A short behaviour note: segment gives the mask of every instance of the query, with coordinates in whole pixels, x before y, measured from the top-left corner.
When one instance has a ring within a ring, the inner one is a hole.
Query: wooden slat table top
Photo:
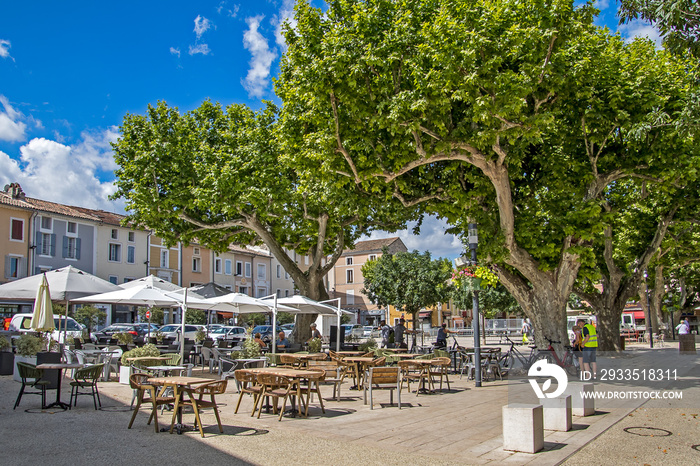
[[[292,357],[296,359],[302,360],[306,360],[318,358],[318,357],[322,356],[326,357],[326,353],[311,353],[307,354],[289,353],[279,353],[285,355],[285,357]]]
[[[281,376],[293,378],[303,378],[318,375],[318,371],[299,369],[280,368],[272,367],[268,367],[264,368],[259,368],[243,369],[249,372],[258,373],[266,373]]]
[[[374,361],[377,358],[371,357],[345,357],[347,358],[343,358],[343,361],[353,362],[362,363],[366,363]]]
[[[36,366],[37,369],[79,369],[85,367],[83,364],[73,363],[43,363]]]
[[[130,362],[134,361],[147,360],[167,360],[171,359],[170,357],[166,356],[143,356],[145,357],[140,357],[126,358],[126,361]]]
[[[343,356],[360,356],[366,353],[367,352],[359,351],[337,351],[336,354]]]
[[[148,381],[155,384],[170,385],[187,386],[189,385],[206,383],[214,381],[213,379],[197,377],[177,376],[170,376],[168,377],[153,377],[148,379]]]

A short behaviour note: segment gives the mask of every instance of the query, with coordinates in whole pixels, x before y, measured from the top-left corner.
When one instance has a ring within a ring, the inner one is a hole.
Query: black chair
[[[74,342],[74,348],[79,350],[83,349],[82,344],[82,343],[79,339],[75,339]]]
[[[102,375],[104,364],[95,364],[77,370],[72,381],[70,382],[71,388],[71,396],[69,405],[77,406],[77,399],[78,395],[92,395],[94,404],[96,411],[98,408],[98,402],[101,409],[101,402],[97,385],[97,381]],[[79,389],[88,387],[92,390],[89,393],[85,392],[81,393]]]
[[[230,342],[223,340],[219,340],[218,348],[223,349],[230,348]]]
[[[45,401],[46,397],[46,389],[50,382],[41,379],[43,375],[43,370],[39,369],[34,365],[22,362],[16,362],[19,376],[20,376],[22,385],[15,404],[13,408],[14,410],[18,406],[24,394],[38,394],[42,396],[41,403],[42,408],[46,405]],[[25,391],[26,386],[39,389],[39,391]],[[27,380],[32,378],[32,381]]]

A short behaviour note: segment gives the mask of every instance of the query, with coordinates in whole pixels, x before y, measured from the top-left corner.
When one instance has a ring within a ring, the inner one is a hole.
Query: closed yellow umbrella
[[[33,330],[40,332],[52,332],[55,328],[53,313],[53,309],[48,282],[45,273],[38,289],[34,304],[34,310],[30,325]]]

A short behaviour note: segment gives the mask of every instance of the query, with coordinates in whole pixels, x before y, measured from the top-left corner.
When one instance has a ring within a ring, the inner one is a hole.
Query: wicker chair
[[[300,401],[304,401],[305,409],[304,417],[308,417],[308,412],[309,404],[311,400],[311,396],[315,393],[318,395],[319,403],[323,413],[325,414],[325,410],[320,390],[320,384],[324,381],[326,372],[322,369],[317,370],[314,368],[307,369],[316,373],[316,375],[307,377],[307,383],[303,384],[299,387]],[[304,395],[306,395],[306,401],[302,400]]]
[[[132,426],[140,407],[144,403],[152,403],[152,408],[151,413],[147,424],[150,424],[153,419],[155,427],[155,433],[159,432],[157,413],[158,406],[173,405],[176,399],[172,396],[158,396],[156,387],[147,383],[147,380],[152,376],[142,373],[135,373],[130,376],[130,382],[131,388],[135,391],[136,395],[137,403],[134,409],[128,428],[131,429]]]
[[[51,384],[49,381],[41,380],[43,376],[43,370],[39,369],[34,365],[22,362],[17,362],[16,364],[22,385],[14,406],[13,409],[16,409],[20,402],[23,395],[26,394],[36,394],[41,395],[41,407],[45,407],[46,393],[46,387]],[[40,391],[25,391],[26,387],[37,388]]]
[[[190,392],[191,399],[180,402],[180,406],[192,406],[195,414],[196,425],[198,426],[201,437],[204,438],[204,434],[200,416],[201,409],[213,409],[216,418],[220,433],[223,433],[223,428],[221,422],[215,397],[217,395],[225,393],[227,386],[227,380],[220,380],[203,384],[198,386]],[[208,400],[203,399],[206,394],[211,398]],[[174,410],[173,415],[173,422],[177,414]],[[170,429],[170,434],[173,431],[174,421]]]
[[[307,367],[310,370],[323,370],[325,373],[324,378],[321,382],[325,384],[333,384],[333,398],[337,401],[339,401],[341,387],[347,373],[347,365],[340,365],[335,361],[315,361],[311,360]]]
[[[239,387],[239,398],[234,413],[237,414],[239,408],[244,394],[248,394],[253,396],[254,406],[250,417],[254,416],[262,389],[262,386],[257,381],[257,377],[255,373],[242,369],[234,371],[235,378]]]
[[[448,375],[449,367],[450,369],[451,359],[448,357],[437,357],[432,360],[432,365],[430,369],[429,374],[431,378],[431,384],[433,384],[432,377],[440,377],[440,390],[442,390],[443,384],[443,376],[447,384],[448,390],[450,390],[450,383]]]
[[[262,386],[262,391],[258,398],[259,401],[267,397],[272,397],[275,401],[273,407],[275,415],[278,411],[278,406],[279,398],[283,398],[283,404],[281,410],[279,410],[279,416],[278,421],[281,421],[285,411],[287,399],[292,395],[292,391],[296,385],[287,377],[266,373],[258,373],[256,375],[258,383]],[[262,410],[263,409],[258,409],[258,419]]]

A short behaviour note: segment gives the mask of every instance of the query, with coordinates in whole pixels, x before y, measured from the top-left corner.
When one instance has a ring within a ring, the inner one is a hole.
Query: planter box
[[[8,351],[8,352],[0,351],[0,375],[12,375],[14,371],[14,354]]]
[[[129,365],[120,365],[120,370],[119,383],[128,385],[130,384],[131,366]]]

